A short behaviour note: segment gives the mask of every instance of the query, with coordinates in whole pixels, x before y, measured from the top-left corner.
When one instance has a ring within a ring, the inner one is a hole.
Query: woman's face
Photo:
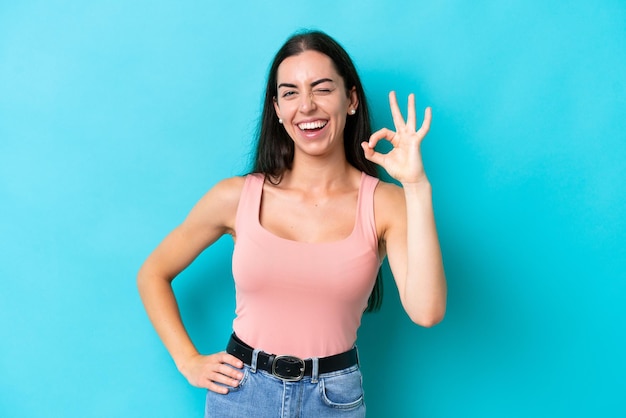
[[[343,78],[337,73],[331,59],[327,56],[316,51],[305,51],[297,55],[287,58],[279,65],[277,73],[277,94],[274,103],[277,116],[282,120],[284,128],[295,143],[296,153],[303,152],[312,155],[325,155],[336,150],[343,152],[343,134],[347,116],[358,106],[358,98],[354,87],[347,93]]]

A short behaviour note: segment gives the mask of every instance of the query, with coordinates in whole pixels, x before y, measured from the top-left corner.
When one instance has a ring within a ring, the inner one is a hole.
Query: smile
[[[329,121],[318,120],[317,121],[307,122],[305,122],[297,124],[298,128],[302,130],[317,130],[325,127],[328,122]]]

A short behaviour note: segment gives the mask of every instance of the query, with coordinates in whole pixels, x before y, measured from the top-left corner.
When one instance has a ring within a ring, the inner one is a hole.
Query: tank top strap
[[[357,216],[358,228],[365,238],[373,244],[376,245],[378,240],[374,212],[374,193],[379,181],[379,179],[363,173],[360,188],[358,201]]]
[[[235,225],[236,230],[254,230],[252,223],[258,221],[264,180],[264,176],[258,172],[246,175],[237,210]]]

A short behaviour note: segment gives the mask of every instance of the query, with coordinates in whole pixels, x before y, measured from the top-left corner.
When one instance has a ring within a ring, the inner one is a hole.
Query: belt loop
[[[251,363],[250,368],[251,368],[251,372],[256,373],[257,369],[257,365],[258,355],[261,350],[259,349],[254,349],[252,355]]]
[[[315,384],[318,383],[319,373],[319,359],[318,357],[314,357],[310,360],[312,360],[312,376],[311,383]]]

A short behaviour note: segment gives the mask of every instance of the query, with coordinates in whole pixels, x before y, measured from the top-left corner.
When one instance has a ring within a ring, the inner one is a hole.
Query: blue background
[[[0,4],[0,415],[4,417],[201,417],[204,391],[190,386],[178,372],[147,320],[136,291],[135,276],[140,264],[165,234],[181,221],[198,198],[220,179],[247,171],[266,73],[273,54],[292,32],[303,27],[323,29],[338,39],[355,58],[372,105],[375,127],[391,126],[386,95],[393,88],[403,97],[415,91],[419,107],[433,106],[434,124],[424,144],[424,159],[434,190],[435,208],[449,284],[449,307],[445,321],[431,330],[415,327],[401,309],[393,283],[387,276],[383,313],[365,316],[359,337],[370,417],[626,417],[626,237],[626,5],[620,1],[435,1],[425,2],[341,1],[214,2],[186,0],[20,1]],[[174,282],[185,322],[197,346],[206,353],[224,349],[233,316],[234,298],[230,267],[231,240],[222,238]]]

